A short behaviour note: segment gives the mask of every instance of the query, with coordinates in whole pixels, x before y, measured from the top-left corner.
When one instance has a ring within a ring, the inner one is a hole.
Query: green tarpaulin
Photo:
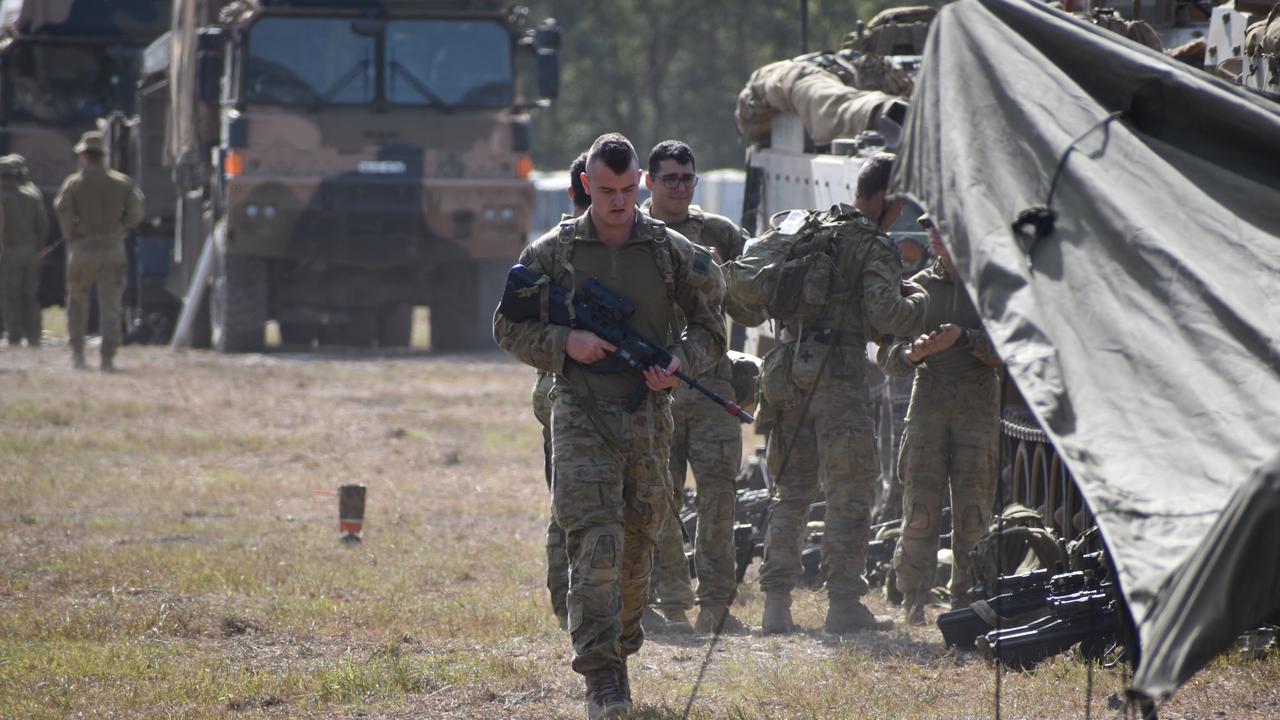
[[[1280,608],[1280,510],[1275,465],[1263,470],[1280,449],[1280,107],[1042,4],[1012,0],[962,0],[944,7],[933,25],[909,114],[895,184],[934,215],[1013,378],[1072,472],[1097,519],[1137,630],[1139,655],[1133,685],[1137,694],[1164,698],[1245,629],[1260,624]],[[1060,165],[1051,205],[1057,216],[1053,232],[1038,240],[1016,234],[1011,226],[1022,210],[1046,203]]]

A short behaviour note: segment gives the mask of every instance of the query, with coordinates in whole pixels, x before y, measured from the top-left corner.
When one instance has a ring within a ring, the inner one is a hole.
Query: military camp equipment
[[[339,530],[341,534],[341,540],[345,542],[360,542],[362,538],[364,516],[366,497],[366,486],[362,484],[344,484],[339,486]]]
[[[490,348],[491,299],[502,285],[510,260],[524,245],[532,209],[530,110],[557,95],[559,29],[552,23],[535,24],[508,0],[174,0],[174,29],[146,49],[135,114],[110,117],[104,129],[113,164],[137,179],[149,201],[135,274],[166,291],[167,312],[187,311],[192,342],[228,352],[261,350],[267,321],[276,321],[282,343],[404,347],[410,342],[414,306],[430,306],[430,344],[440,350]]]
[[[635,310],[628,300],[605,288],[595,277],[587,282],[581,295],[571,296],[564,288],[550,283],[546,277],[521,265],[511,268],[499,308],[504,317],[513,322],[542,318],[553,324],[588,330],[617,347],[612,354],[640,373],[653,366],[668,367],[673,358],[666,350],[633,332],[625,323]],[[675,376],[747,424],[754,422],[754,418],[736,403],[725,399],[682,371],[675,371]],[[648,392],[642,380],[628,407],[633,411],[640,406]]]
[[[1277,612],[1275,547],[1280,404],[1274,300],[1280,292],[1280,192],[1280,116],[1272,102],[1041,4],[1000,0],[963,0],[943,6],[933,26],[913,97],[916,107],[946,108],[946,112],[908,118],[894,187],[921,200],[939,225],[967,289],[980,303],[983,319],[1038,426],[1060,453],[1101,532],[1116,571],[1113,581],[1133,625],[1137,659],[1131,695],[1159,701],[1234,641],[1238,632],[1255,627]],[[1059,217],[1055,231],[1029,254],[1017,243],[1010,225],[1022,210],[1049,204]],[[982,186],[958,186],[946,179],[983,172]],[[982,132],[973,132],[965,119],[979,111],[984,117]],[[1085,152],[1062,156],[1078,137]],[[1004,158],[998,173],[986,172],[995,156]],[[1007,153],[1010,136],[1027,152]],[[1060,165],[1052,204],[1045,199]],[[963,95],[949,92],[963,79]]]

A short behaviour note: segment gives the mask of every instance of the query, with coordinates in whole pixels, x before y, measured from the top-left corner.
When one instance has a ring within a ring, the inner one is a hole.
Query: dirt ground
[[[343,352],[233,356],[128,347],[117,375],[72,371],[66,349],[0,350],[0,716],[18,718],[106,717],[581,718],[581,681],[568,670],[570,646],[551,615],[544,587],[543,535],[547,506],[538,429],[528,404],[533,372],[497,354],[435,356],[419,351],[391,354]],[[705,674],[688,718],[989,718],[997,715],[996,672],[982,659],[945,649],[934,626],[839,638],[821,633],[823,597],[806,590],[797,597],[796,616],[804,631],[794,636],[675,640],[654,637],[632,663],[638,718],[681,718],[705,662]],[[1029,672],[1000,677],[999,710],[1002,717],[1112,717],[1124,714],[1116,695],[1124,684],[1123,668],[1093,668],[1066,655]],[[1255,658],[1232,652],[1201,673],[1161,710],[1164,718],[1270,718],[1280,716],[1280,662],[1274,652]],[[353,481],[369,488],[363,543],[338,543],[336,487]],[[743,619],[758,624],[762,605],[751,570],[739,601]]]

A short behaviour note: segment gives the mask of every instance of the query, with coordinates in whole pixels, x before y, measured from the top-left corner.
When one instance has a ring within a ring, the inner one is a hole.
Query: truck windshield
[[[375,96],[375,37],[354,33],[352,21],[348,19],[263,18],[254,25],[250,35],[245,73],[244,98],[250,102],[315,105],[330,104],[362,104],[371,102]]]
[[[4,57],[4,76],[9,100],[8,115],[11,120],[41,122],[59,126],[70,125],[92,127],[94,120],[113,109],[128,109],[136,76],[137,51],[130,48],[87,44],[66,45],[47,43],[23,43]]]
[[[502,24],[491,21],[435,20],[399,20],[388,23],[385,34],[386,49],[384,73],[387,100],[395,104],[441,106],[504,107],[513,103],[513,92],[510,36]]]

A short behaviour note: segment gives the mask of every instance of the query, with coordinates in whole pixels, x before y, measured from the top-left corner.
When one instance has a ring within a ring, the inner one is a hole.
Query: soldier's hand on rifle
[[[658,391],[672,388],[681,381],[674,374],[682,369],[679,357],[673,357],[666,370],[657,365],[651,366],[643,372],[647,386],[650,391]]]
[[[589,331],[574,329],[569,332],[565,350],[569,357],[582,364],[592,364],[604,358],[607,353],[615,351],[615,346]]]

